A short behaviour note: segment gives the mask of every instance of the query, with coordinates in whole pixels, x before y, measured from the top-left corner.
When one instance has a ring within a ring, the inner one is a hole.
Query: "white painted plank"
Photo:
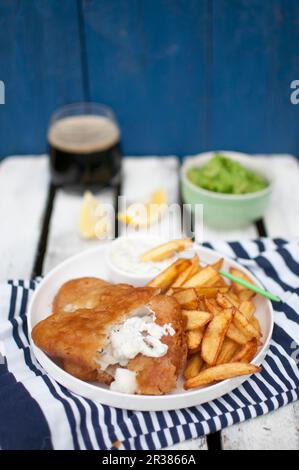
[[[99,240],[85,240],[80,237],[78,228],[79,224],[79,215],[83,197],[82,194],[69,193],[63,190],[58,190],[55,198],[49,230],[47,247],[45,256],[43,273],[45,274],[51,269],[69,257],[84,250],[106,242]],[[113,205],[114,191],[109,189],[102,191],[95,195],[102,204],[109,204]]]
[[[166,189],[170,203],[177,202],[178,200],[178,159],[173,156],[161,158],[162,157],[127,157],[124,159],[123,172],[122,194],[126,196],[129,203],[139,201],[146,197],[154,190],[162,187]]]
[[[167,450],[174,451],[188,450],[197,451],[207,450],[206,438],[194,438],[196,439],[192,439],[174,445],[167,448]]]
[[[265,217],[265,223],[270,237],[299,237],[298,209],[299,201],[299,165],[298,160],[294,157],[287,154],[282,156],[275,156],[271,158],[271,170],[274,175],[274,185],[271,203]],[[265,160],[269,160],[266,156]]]
[[[299,432],[298,427],[299,423],[298,408],[297,406],[297,416],[295,410],[296,404],[292,404],[286,407],[282,408],[267,415],[250,420],[240,424],[228,428],[222,432],[222,437],[223,449],[228,450],[299,450]]]
[[[248,449],[281,450],[299,450],[299,404],[296,402],[267,415],[228,428],[222,432],[222,443],[224,449],[231,449],[244,450]],[[258,157],[273,174],[274,180],[273,196],[267,212],[264,219],[267,232],[270,237],[298,237],[299,233],[299,226],[297,220],[297,210],[299,203],[299,168],[298,161],[293,157],[289,155],[279,155],[271,157]]]
[[[36,252],[46,200],[48,188],[48,168],[46,155],[38,157],[11,157],[4,160],[0,165],[0,218],[1,222],[0,239],[0,280],[5,280],[9,278],[28,278],[31,273]]]

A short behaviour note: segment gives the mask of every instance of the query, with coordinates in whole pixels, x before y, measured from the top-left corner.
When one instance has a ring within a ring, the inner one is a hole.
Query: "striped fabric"
[[[236,259],[254,273],[268,289],[282,298],[283,302],[275,305],[275,328],[270,348],[261,373],[254,376],[233,392],[213,401],[200,406],[169,412],[134,412],[110,408],[73,394],[50,378],[36,361],[29,347],[26,323],[26,308],[28,300],[38,281],[11,281],[0,286],[0,443],[1,449],[111,449],[116,442],[119,449],[157,449],[219,430],[231,425],[269,412],[298,399],[299,387],[299,241],[261,239],[260,240],[236,243],[217,242],[211,247]]]

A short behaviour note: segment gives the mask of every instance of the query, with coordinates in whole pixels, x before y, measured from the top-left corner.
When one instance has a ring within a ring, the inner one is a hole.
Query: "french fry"
[[[214,298],[206,298],[205,296],[204,300],[205,310],[206,310],[213,314],[213,316],[215,316],[222,312],[223,309],[219,305]]]
[[[210,287],[216,284],[221,278],[219,274],[213,267],[209,266],[207,266],[201,270],[187,281],[184,285],[184,287],[199,287],[208,286]]]
[[[239,296],[240,300],[248,300],[253,297],[255,293],[249,289],[237,283],[233,282],[232,283],[232,287],[234,292]],[[233,268],[230,268],[229,271],[232,275],[239,277],[252,284],[254,284],[252,280],[245,274],[241,271],[237,269]]]
[[[172,296],[174,293],[175,292],[173,288],[171,286],[165,293],[165,295],[170,296]]]
[[[204,298],[199,298],[198,301],[198,310],[204,311],[208,311],[207,310],[205,306]]]
[[[219,258],[215,263],[209,265],[212,267],[217,271],[218,271],[222,268],[224,261],[224,259],[223,258]]]
[[[246,336],[250,339],[259,337],[259,333],[245,317],[245,316],[240,313],[241,312],[237,310],[235,313],[233,320],[234,325],[238,328],[243,332],[244,332]]]
[[[193,275],[197,274],[197,273],[203,269],[203,265],[202,267],[198,261],[198,263],[195,267],[194,265],[194,270]],[[190,274],[190,278],[192,277]]]
[[[174,288],[183,286],[186,281],[195,274],[195,272],[199,262],[199,258],[196,254],[190,261],[190,266],[187,267],[185,271],[181,272],[174,282],[171,286],[171,288]]]
[[[240,291],[239,296],[240,301],[247,300],[249,300],[253,298],[256,294],[256,293],[248,289],[245,289]]]
[[[194,310],[182,310],[183,317],[186,319],[186,324],[185,329],[188,330],[192,330],[203,327],[204,326],[208,323],[210,322],[213,317],[213,316],[210,312]]]
[[[183,309],[187,309],[196,310],[198,306],[198,300],[197,295],[195,289],[183,289],[179,291],[175,291],[173,295],[175,299],[176,299]]]
[[[202,269],[199,265],[195,266],[194,266],[192,270],[190,272],[187,279],[186,279],[184,284],[183,287],[185,287],[186,282],[190,279]]]
[[[254,285],[253,281],[242,271],[238,269],[234,268],[230,268],[229,271],[231,274],[244,280]],[[247,288],[243,286],[234,282],[232,282],[233,287],[234,287],[237,291],[246,289]]]
[[[230,287],[195,287],[195,290],[199,298],[203,297],[208,298],[214,298],[216,297],[218,293],[224,294],[224,293],[228,292],[229,288]]]
[[[188,359],[186,368],[184,372],[184,377],[186,380],[192,378],[197,375],[199,374],[203,365],[203,361],[199,353],[195,353]]]
[[[259,336],[258,330],[255,329],[254,326],[249,323],[249,321],[252,317],[255,310],[255,306],[252,302],[244,301],[238,306],[239,308],[235,313],[233,321],[235,325],[244,335],[248,340]],[[224,308],[229,308],[232,304],[233,301],[226,295],[223,295],[219,293],[216,298],[217,302]],[[245,315],[240,311],[240,305],[241,305]]]
[[[199,257],[196,253],[191,259],[192,260],[190,260],[192,264],[196,269],[199,265]]]
[[[219,273],[219,279],[212,285],[215,287],[229,287],[229,286],[226,282],[221,276]]]
[[[193,268],[190,272],[188,276],[188,277],[185,282],[187,282],[187,281],[201,270],[204,269],[200,266],[199,259],[198,255],[196,255],[189,261],[191,261]]]
[[[239,308],[240,302],[240,300],[236,294],[235,294],[230,290],[225,294],[226,296],[234,307],[237,308]]]
[[[258,348],[258,342],[255,338],[244,345],[235,353],[231,359],[231,362],[242,362],[249,363],[253,360],[256,355]]]
[[[245,345],[249,340],[249,338],[232,323],[231,323],[227,332],[227,337],[239,344],[241,345]]]
[[[248,321],[252,321],[250,320],[252,319],[256,309],[255,305],[251,301],[247,300],[243,301],[242,301],[239,306],[239,310],[244,316]]]
[[[204,328],[197,328],[199,329],[187,331],[186,336],[187,341],[187,345],[189,352],[190,353],[194,352],[198,350],[201,344],[204,334]]]
[[[184,385],[184,389],[189,389],[207,385],[220,381],[240,376],[246,375],[250,375],[254,373],[260,372],[261,368],[256,366],[252,364],[248,364],[236,362],[234,363],[224,364],[215,366],[202,371],[196,376],[187,380]]]
[[[176,252],[182,251],[191,246],[193,242],[191,239],[179,239],[177,240],[173,240],[153,248],[145,253],[140,257],[140,261],[144,262],[153,261],[161,261],[171,257]]]
[[[184,271],[189,265],[189,260],[185,259],[179,259],[176,261],[150,281],[147,285],[151,287],[158,287],[164,290],[168,288],[180,273]]]
[[[216,298],[217,303],[222,307],[225,309],[227,308],[231,308],[233,305],[233,303],[228,296],[224,295],[220,292],[218,292]]]
[[[217,359],[222,347],[228,329],[233,317],[233,308],[229,309],[226,309],[213,318],[213,319],[209,324],[204,335],[202,342],[201,355],[205,362],[212,366],[216,364]]]
[[[217,365],[231,362],[232,358],[240,347],[237,343],[226,337],[224,340],[221,350],[218,356],[216,364],[218,364]]]
[[[182,286],[180,287],[171,287],[170,286],[169,291],[172,290],[172,295],[174,295],[180,292],[183,292],[187,290],[188,289],[186,289]],[[193,289],[194,291],[196,290],[194,289]]]
[[[259,335],[260,338],[262,336],[260,323],[259,323],[258,319],[254,316],[253,316],[250,321],[250,322],[254,328],[258,331]]]
[[[184,283],[188,277],[189,273],[193,271],[193,266],[191,265],[187,267],[185,271],[181,272],[178,277],[177,277],[173,283],[170,288],[174,288],[183,286]]]

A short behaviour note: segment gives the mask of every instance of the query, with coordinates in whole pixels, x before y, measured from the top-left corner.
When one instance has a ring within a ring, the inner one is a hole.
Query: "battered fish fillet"
[[[136,315],[143,307],[149,307],[155,312],[156,322],[161,325],[168,323],[175,329],[175,336],[163,336],[161,342],[168,344],[168,351],[163,357],[157,358],[147,357],[140,354],[128,362],[127,368],[136,372],[136,378],[139,394],[159,394],[166,393],[175,388],[178,375],[185,362],[187,352],[183,327],[183,321],[179,305],[174,298],[158,295],[159,289],[147,287],[137,288],[127,285],[113,285],[94,278],[84,278],[76,280],[70,281],[62,287],[55,298],[53,305],[53,314],[33,327],[32,336],[34,343],[45,352],[69,373],[83,380],[90,381],[96,381],[108,384],[113,381],[116,365],[109,367],[105,370],[100,369],[99,360],[109,341],[109,333],[112,327],[120,324],[130,317]],[[87,299],[93,291],[92,299],[96,299],[96,307],[75,309],[75,311],[65,310],[65,306],[71,304],[76,308],[82,305],[82,299]]]

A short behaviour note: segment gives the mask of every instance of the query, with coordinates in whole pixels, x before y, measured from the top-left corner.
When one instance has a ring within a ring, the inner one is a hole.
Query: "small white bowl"
[[[124,270],[120,268],[114,264],[111,258],[111,253],[118,245],[123,244],[125,240],[140,241],[144,241],[148,246],[145,251],[164,242],[160,237],[148,235],[135,234],[135,235],[122,236],[116,239],[110,243],[105,252],[105,259],[107,268],[111,277],[114,283],[126,283],[138,287],[146,285],[151,279],[157,275],[159,271],[155,273],[151,272],[144,274],[139,274],[135,272],[131,272]]]

